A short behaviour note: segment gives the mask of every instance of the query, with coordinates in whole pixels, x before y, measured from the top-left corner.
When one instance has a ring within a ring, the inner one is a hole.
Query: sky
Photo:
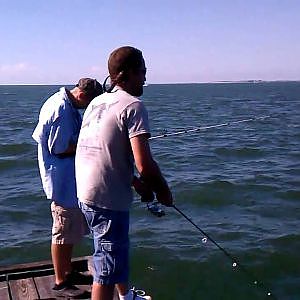
[[[120,0],[116,1],[88,0],[0,0],[0,84],[74,84],[82,77],[93,77],[102,82],[107,75],[107,60],[110,53],[119,46],[130,45],[142,50],[147,66],[147,83],[184,83],[247,80],[300,80],[300,0],[151,0]]]

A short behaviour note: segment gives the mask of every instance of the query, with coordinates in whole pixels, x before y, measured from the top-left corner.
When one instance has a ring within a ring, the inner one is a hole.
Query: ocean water
[[[191,134],[184,134],[151,140],[152,151],[171,187],[174,194],[176,206],[227,252],[238,260],[238,266],[234,267],[231,260],[196,228],[173,208],[166,208],[164,217],[158,218],[151,214],[137,197],[133,204],[131,218],[131,279],[134,286],[146,289],[156,300],[229,299],[273,299],[266,294],[271,291],[278,299],[291,300],[300,299],[300,82],[262,82],[256,83],[150,85],[146,87],[142,98],[147,107],[153,136],[163,133],[170,133],[201,126],[208,126],[243,120],[254,117],[270,116],[266,118],[204,130]],[[58,90],[59,86],[0,86],[0,266],[50,259],[49,251],[51,224],[49,205],[43,193],[38,172],[36,146],[31,136],[37,120],[40,107],[47,97]],[[75,256],[89,255],[92,251],[90,238],[86,238],[75,250]]]

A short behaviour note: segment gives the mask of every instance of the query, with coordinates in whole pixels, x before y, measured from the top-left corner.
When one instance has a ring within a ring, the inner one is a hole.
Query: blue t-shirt
[[[78,207],[76,192],[75,167],[75,155],[62,158],[59,154],[66,151],[70,144],[76,144],[77,142],[82,120],[80,114],[68,97],[65,88],[61,88],[58,92],[51,96],[43,105],[40,112],[38,123],[32,135],[33,139],[38,143],[38,157],[40,173],[44,191],[48,199],[55,201],[59,205],[66,208]]]

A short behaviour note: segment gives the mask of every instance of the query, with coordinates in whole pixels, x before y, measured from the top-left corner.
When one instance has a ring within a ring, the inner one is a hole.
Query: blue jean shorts
[[[128,283],[129,269],[129,239],[128,235],[129,229],[129,212],[119,211],[114,211],[93,206],[89,206],[79,201],[79,205],[87,221],[87,223],[93,235],[94,243],[94,252],[93,256],[94,272],[93,276],[94,278],[94,282],[106,285],[109,285],[119,283]]]

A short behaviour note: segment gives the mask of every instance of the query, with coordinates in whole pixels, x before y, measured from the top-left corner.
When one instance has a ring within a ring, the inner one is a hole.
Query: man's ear
[[[123,72],[122,70],[119,74],[120,81],[126,81],[128,78],[128,71],[123,70]]]
[[[85,93],[81,90],[79,88],[78,95],[79,100],[80,100],[86,97]]]

